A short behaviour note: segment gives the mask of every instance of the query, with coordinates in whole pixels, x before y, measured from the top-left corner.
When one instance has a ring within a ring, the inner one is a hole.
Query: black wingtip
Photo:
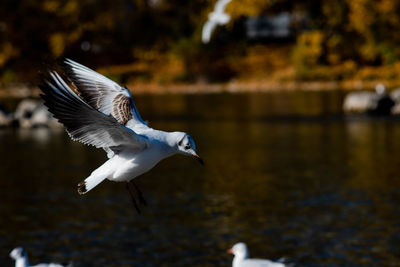
[[[86,183],[87,182],[83,181],[79,183],[78,186],[78,192],[81,196],[82,195],[84,194],[87,193]]]

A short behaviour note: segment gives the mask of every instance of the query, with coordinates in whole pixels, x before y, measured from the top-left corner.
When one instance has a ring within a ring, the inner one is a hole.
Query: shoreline
[[[269,81],[261,81],[233,81],[225,83],[214,83],[210,84],[206,83],[176,84],[168,84],[164,85],[156,83],[139,83],[125,85],[135,94],[191,94],[246,93],[254,93],[292,91],[328,91],[341,90],[346,91],[373,90],[378,83],[384,84],[388,89],[388,91],[400,87],[400,81],[381,82],[383,80],[365,81],[358,80],[352,81],[314,81],[310,82],[300,81],[289,81],[285,82]],[[9,86],[0,87],[0,98],[18,98],[39,97],[40,91],[38,87],[32,87],[25,85],[11,85]]]

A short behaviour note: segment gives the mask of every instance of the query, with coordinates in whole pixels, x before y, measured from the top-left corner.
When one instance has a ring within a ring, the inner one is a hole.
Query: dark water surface
[[[136,180],[149,204],[143,209],[141,216],[135,213],[123,184],[106,181],[85,196],[77,195],[76,185],[107,158],[104,152],[70,140],[63,130],[36,129],[32,130],[0,130],[0,215],[0,266],[13,266],[7,254],[16,246],[26,247],[32,264],[45,261],[74,261],[76,266],[230,266],[232,257],[225,252],[235,243],[243,240],[249,245],[251,256],[274,259],[284,257],[300,266],[400,266],[400,120],[395,118],[346,117],[339,112],[343,95],[339,92],[281,93],[221,95],[181,95],[139,96],[135,98],[142,115],[155,129],[188,131],[195,140],[199,151],[207,164],[203,167],[194,160],[180,155],[164,160],[151,171]]]

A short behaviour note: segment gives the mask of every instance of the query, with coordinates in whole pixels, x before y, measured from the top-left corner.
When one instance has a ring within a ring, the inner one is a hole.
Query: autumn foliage
[[[370,0],[298,1],[232,0],[225,11],[232,17],[229,25],[217,27],[209,44],[202,44],[200,39],[202,27],[216,1],[206,0],[185,1],[181,0],[24,0],[20,1],[4,0],[0,12],[0,83],[4,85],[15,82],[36,83],[38,71],[64,57],[69,57],[98,69],[123,83],[136,82],[176,83],[185,82],[222,82],[234,79],[249,80],[273,79],[278,80],[316,80],[375,79],[400,80],[400,2],[393,0]],[[246,36],[245,22],[248,17],[274,16],[283,12],[292,14],[291,37],[283,40],[250,41]]]

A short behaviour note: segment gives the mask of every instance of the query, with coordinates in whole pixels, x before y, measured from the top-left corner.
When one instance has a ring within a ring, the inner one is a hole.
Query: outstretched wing
[[[120,123],[124,125],[133,126],[137,124],[146,124],[142,119],[134,103],[131,95],[128,89],[119,85],[111,80],[100,74],[76,62],[69,59],[65,59],[64,66],[67,75],[76,87],[78,91],[83,98],[89,105],[107,115],[111,115]]]
[[[211,38],[212,33],[216,26],[216,23],[217,22],[208,20],[204,25],[202,31],[202,42],[205,43],[209,43],[209,42]]]
[[[218,0],[216,4],[215,5],[214,12],[217,13],[224,13],[227,3],[228,4],[232,1],[230,0]]]
[[[44,84],[39,86],[43,92],[41,96],[49,110],[59,122],[65,126],[68,133],[73,140],[77,140],[85,144],[92,145],[98,148],[109,148],[113,150],[118,150],[119,148],[129,146],[138,149],[144,149],[147,145],[146,141],[147,137],[137,134],[132,130],[122,125],[113,117],[105,114],[97,110],[83,101],[64,81],[56,72],[50,72],[50,81],[46,80]]]

